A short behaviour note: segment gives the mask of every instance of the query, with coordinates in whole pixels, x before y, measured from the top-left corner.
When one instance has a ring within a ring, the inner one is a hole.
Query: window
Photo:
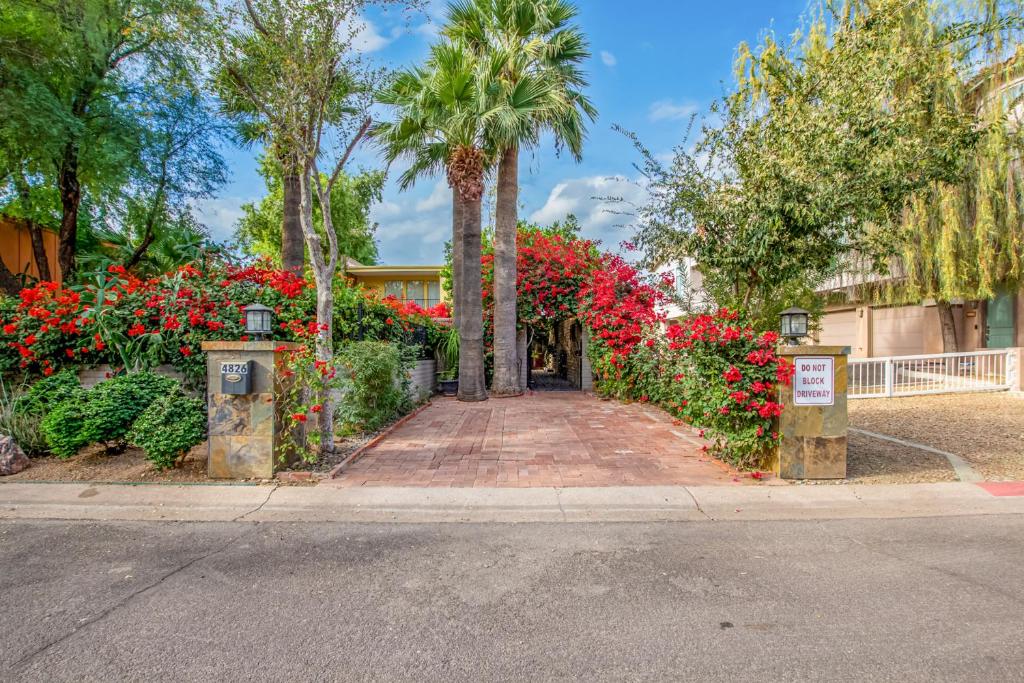
[[[440,303],[440,281],[431,281],[427,283],[427,307],[433,307]]]
[[[400,300],[404,300],[405,296],[404,289],[404,281],[385,281],[384,293],[385,297],[392,296]]]
[[[412,301],[421,306],[424,306],[424,283],[421,281],[411,280],[406,283],[406,297],[408,301]]]

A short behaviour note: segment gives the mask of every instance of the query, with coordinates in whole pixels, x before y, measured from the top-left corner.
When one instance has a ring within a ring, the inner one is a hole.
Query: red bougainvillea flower
[[[314,413],[320,413],[322,410],[322,405],[318,404],[316,404],[311,407],[311,411]]]
[[[127,333],[131,337],[139,336],[147,333],[144,325],[140,323],[136,323],[130,327]]]
[[[723,372],[723,377],[727,383],[734,383],[738,382],[742,380],[742,374],[740,370],[734,366],[730,366],[729,369]]]
[[[182,346],[178,349],[183,356],[188,357],[192,355],[192,351],[190,347],[186,346]]]
[[[299,422],[304,423],[306,422],[308,418],[306,414],[302,413],[295,413],[291,415],[292,419]]]

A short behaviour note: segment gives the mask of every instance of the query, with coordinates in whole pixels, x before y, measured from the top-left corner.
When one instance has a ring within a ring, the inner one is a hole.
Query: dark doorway
[[[582,332],[579,322],[574,320],[555,322],[550,328],[530,331],[527,352],[528,364],[527,387],[536,391],[579,391],[581,387]]]

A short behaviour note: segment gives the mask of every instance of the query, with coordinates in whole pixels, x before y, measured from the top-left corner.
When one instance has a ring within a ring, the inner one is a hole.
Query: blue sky
[[[576,0],[580,11],[578,21],[590,41],[593,56],[586,67],[591,83],[589,94],[601,115],[590,128],[582,162],[577,164],[567,155],[557,156],[549,139],[536,149],[520,154],[520,215],[545,224],[573,212],[581,220],[586,236],[602,240],[607,249],[630,237],[622,217],[609,213],[596,196],[621,196],[641,203],[644,191],[634,183],[636,154],[628,141],[610,128],[616,123],[637,132],[647,148],[666,156],[674,146],[682,144],[691,112],[701,113],[731,87],[734,50],[741,41],[756,43],[766,29],[785,37],[797,28],[807,0],[720,0],[713,2],[682,0]],[[372,209],[382,263],[394,264],[440,263],[450,230],[450,193],[442,178],[425,178],[409,191],[400,192],[390,179],[382,202]],[[397,68],[424,60],[444,11],[445,2],[434,2],[425,13],[409,17],[379,13],[368,15],[361,46],[384,65]],[[202,218],[219,241],[229,240],[242,203],[257,200],[265,191],[257,169],[258,149],[229,149],[224,153],[232,172],[231,182],[216,197],[201,204]],[[353,167],[378,168],[383,165],[371,148],[362,150]]]

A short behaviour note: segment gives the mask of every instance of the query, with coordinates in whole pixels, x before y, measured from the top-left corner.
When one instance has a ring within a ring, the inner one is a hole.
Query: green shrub
[[[93,443],[104,443],[110,448],[116,448],[122,445],[135,420],[157,399],[175,390],[178,386],[177,381],[149,372],[139,372],[115,377],[99,384],[87,391],[77,393],[53,407],[42,421],[42,432],[53,453],[62,458],[72,457],[80,448]]]
[[[186,396],[180,389],[156,399],[137,419],[127,437],[130,442],[144,450],[147,458],[158,469],[172,468],[178,458],[207,437],[207,415],[203,400]]]
[[[12,437],[25,453],[31,456],[43,453],[47,450],[45,439],[41,435],[40,428],[41,416],[19,408],[25,400],[30,390],[25,387],[12,387],[0,380],[0,434]]]
[[[344,429],[370,431],[377,429],[407,410],[410,402],[406,389],[408,384],[407,371],[411,364],[411,358],[406,357],[399,345],[377,341],[360,341],[348,345],[340,355],[341,366],[349,375],[337,412]]]
[[[51,409],[42,420],[40,424],[40,431],[50,451],[59,458],[69,458],[76,454],[79,449],[89,444],[89,440],[84,437],[84,421],[83,405],[87,392],[81,391],[78,397],[68,399],[58,404]]]
[[[51,408],[62,402],[79,394],[82,390],[76,371],[72,369],[66,369],[47,377],[42,377],[30,385],[25,391],[19,392],[14,401],[14,409],[21,414],[43,418]]]

